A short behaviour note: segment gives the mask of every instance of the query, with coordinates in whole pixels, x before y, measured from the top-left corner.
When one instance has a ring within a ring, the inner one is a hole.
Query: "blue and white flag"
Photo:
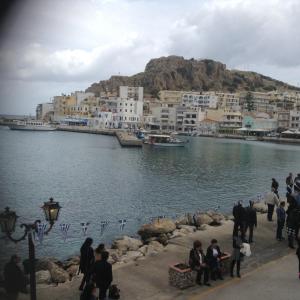
[[[37,229],[36,240],[40,242],[42,244],[44,236],[47,226],[47,224],[42,223],[38,223],[40,224],[37,224]]]
[[[89,224],[91,223],[88,222],[83,222],[81,223],[83,235],[86,236]]]
[[[109,222],[110,221],[106,220],[104,221],[100,221],[100,234],[102,235],[107,226],[108,226]]]
[[[65,242],[68,236],[68,231],[70,227],[70,224],[68,224],[62,223],[64,224],[60,224],[60,228],[64,242]]]
[[[123,220],[119,220],[120,230],[123,231],[127,221],[125,220],[127,219],[121,219]]]

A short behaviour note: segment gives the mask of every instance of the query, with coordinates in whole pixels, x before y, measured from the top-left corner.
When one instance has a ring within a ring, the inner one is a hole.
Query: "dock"
[[[119,141],[120,145],[123,147],[142,147],[142,140],[138,139],[133,133],[124,131],[120,132],[120,131],[116,133],[116,136]]]

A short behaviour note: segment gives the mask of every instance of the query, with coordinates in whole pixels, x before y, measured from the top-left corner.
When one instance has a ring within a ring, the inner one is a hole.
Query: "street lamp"
[[[36,300],[36,288],[35,265],[35,249],[33,241],[33,233],[37,231],[37,226],[40,222],[40,220],[36,220],[35,222],[31,223],[22,223],[19,227],[24,228],[24,232],[21,237],[16,239],[12,237],[12,233],[15,231],[16,223],[18,217],[14,211],[10,211],[9,207],[6,207],[4,212],[0,212],[0,224],[1,230],[13,242],[17,243],[23,240],[28,236],[29,259],[30,281],[30,290],[31,300]],[[49,229],[44,233],[48,234],[57,220],[59,215],[59,212],[61,208],[58,202],[54,201],[51,197],[48,202],[44,202],[42,208],[44,212],[46,220],[48,221],[50,225]]]

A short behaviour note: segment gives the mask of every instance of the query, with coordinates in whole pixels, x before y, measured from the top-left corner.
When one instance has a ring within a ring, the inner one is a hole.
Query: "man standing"
[[[277,232],[276,237],[278,241],[282,241],[283,239],[282,235],[282,231],[284,227],[286,217],[286,213],[284,207],[285,207],[285,203],[283,200],[280,204],[280,206],[276,209],[277,219]]]
[[[274,193],[277,195],[277,196],[279,200],[278,188],[279,190],[279,184],[275,178],[272,178],[272,182],[271,187],[272,188]]]
[[[272,220],[274,209],[276,204],[277,207],[279,204],[279,200],[277,196],[274,192],[274,188],[272,186],[272,190],[268,193],[266,195],[265,199],[265,203],[266,203],[268,207],[267,219],[271,222]]]
[[[95,258],[96,260],[94,264],[93,272],[92,272],[94,280],[96,284],[99,289],[99,300],[107,299],[106,298],[107,291],[113,279],[112,272],[112,265],[107,261],[109,257],[109,253],[107,251],[97,252],[96,250],[96,256]]]
[[[19,266],[18,265],[20,262],[20,258],[16,255],[12,255],[10,261],[5,265],[4,270],[4,285],[8,296],[8,300],[14,300],[18,299],[18,296],[19,292],[25,292],[26,290],[26,279],[23,272]]]
[[[293,177],[292,173],[289,173],[289,175],[286,179],[286,183],[287,187],[288,187],[292,188],[294,183]]]
[[[245,209],[242,205],[241,201],[239,201],[237,205],[235,205],[233,209],[234,223],[233,236],[237,235],[237,234],[240,229],[241,235],[241,237],[244,242],[245,238],[245,232],[246,216]]]
[[[249,243],[253,243],[253,236],[254,226],[257,227],[257,213],[254,207],[254,202],[250,200],[249,202],[249,206],[246,209],[246,221],[245,234],[247,234],[248,227],[249,229],[249,237],[248,241]]]

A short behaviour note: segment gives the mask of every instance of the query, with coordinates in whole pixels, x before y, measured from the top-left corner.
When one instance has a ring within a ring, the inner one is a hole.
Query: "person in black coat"
[[[274,192],[277,196],[279,200],[279,195],[278,191],[279,187],[279,184],[275,178],[272,178],[272,181],[271,188],[275,189],[274,190]]]
[[[20,258],[16,255],[12,255],[10,261],[5,265],[4,270],[4,286],[7,294],[9,298],[7,299],[17,299],[20,292],[25,292],[26,290],[26,278],[23,272],[19,266],[18,265],[20,261]]]
[[[222,254],[218,245],[218,243],[216,239],[212,239],[211,241],[211,245],[207,248],[206,258],[209,266],[210,267],[211,277],[212,280],[216,280],[217,277],[222,280],[223,280],[220,261]]]
[[[190,251],[189,258],[189,264],[191,269],[195,271],[197,271],[197,275],[196,280],[197,284],[202,285],[201,278],[202,280],[202,274],[204,274],[204,285],[209,286],[210,286],[209,279],[209,268],[207,262],[207,260],[202,249],[202,243],[198,240],[196,240],[193,245],[193,247]]]
[[[87,238],[82,246],[80,250],[80,260],[79,271],[84,274],[80,285],[79,290],[83,290],[86,283],[88,283],[90,279],[90,274],[94,261],[94,251],[92,247],[91,248],[93,241],[91,238]]]
[[[99,300],[105,299],[106,297],[107,291],[113,280],[112,269],[112,265],[107,261],[109,257],[109,253],[107,251],[103,251],[100,253],[96,253],[96,260],[93,269],[92,273],[93,275],[93,279],[99,289]]]
[[[245,211],[246,213],[246,218],[245,235],[246,235],[249,227],[249,237],[248,241],[249,243],[253,243],[253,236],[254,226],[257,227],[257,213],[254,207],[254,203],[253,201],[249,201],[249,205],[246,209]]]
[[[246,218],[246,214],[245,209],[242,205],[241,201],[239,201],[238,204],[233,207],[234,224],[233,235],[234,237],[240,230],[241,234],[241,237],[244,242],[245,238],[245,232]]]

